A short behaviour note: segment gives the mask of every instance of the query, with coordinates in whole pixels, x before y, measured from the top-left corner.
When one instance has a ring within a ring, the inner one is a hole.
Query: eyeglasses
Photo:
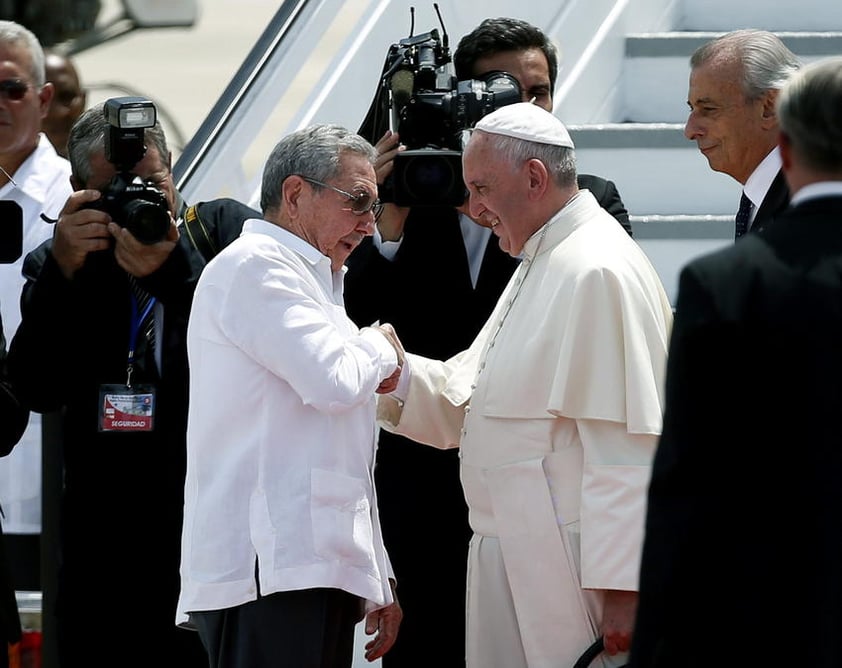
[[[326,183],[304,176],[299,176],[304,180],[315,185],[328,188],[348,198],[351,202],[351,206],[344,210],[350,210],[354,215],[361,216],[371,212],[377,220],[382,212],[383,206],[379,199],[375,198],[369,193],[365,191],[355,194],[350,193]]]
[[[30,85],[27,83],[19,79],[8,79],[0,81],[0,95],[11,101],[21,101],[29,89]]]

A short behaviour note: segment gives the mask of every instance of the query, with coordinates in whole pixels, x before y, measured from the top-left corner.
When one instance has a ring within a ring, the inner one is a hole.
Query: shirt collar
[[[761,162],[752,173],[747,180],[744,186],[743,191],[752,202],[755,211],[763,201],[773,182],[780,171],[782,164],[779,148],[776,146]]]
[[[832,196],[842,196],[842,181],[823,181],[806,185],[792,195],[790,203],[791,207],[810,199]]]

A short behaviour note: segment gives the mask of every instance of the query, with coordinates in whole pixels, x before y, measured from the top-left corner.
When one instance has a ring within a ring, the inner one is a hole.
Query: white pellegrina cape
[[[525,244],[524,259],[471,348],[443,363],[409,354],[411,376],[406,402],[381,396],[377,415],[385,428],[440,448],[461,447],[461,475],[474,534],[495,539],[503,556],[498,572],[489,572],[488,562],[479,559],[477,537],[471,544],[468,596],[468,668],[497,668],[501,658],[490,655],[472,620],[480,618],[488,607],[476,604],[474,589],[489,578],[505,578],[511,590],[528,668],[570,667],[597,636],[603,597],[592,589],[636,590],[651,460],[661,428],[664,377],[672,311],[660,279],[643,251],[587,191],[582,191]]]

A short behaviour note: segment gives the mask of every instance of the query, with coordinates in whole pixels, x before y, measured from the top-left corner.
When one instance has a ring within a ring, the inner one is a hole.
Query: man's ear
[[[281,197],[285,209],[290,217],[297,217],[298,199],[302,196],[304,180],[293,174],[285,179],[281,187]]]
[[[540,195],[544,193],[548,186],[551,177],[544,163],[540,160],[534,158],[527,161],[528,176],[529,182],[529,191],[530,195],[534,193]]]
[[[767,90],[763,96],[762,119],[763,128],[770,129],[777,126],[777,122],[776,103],[778,95],[778,90]]]
[[[54,83],[46,82],[41,88],[38,94],[40,110],[40,117],[43,119],[48,115],[50,107],[55,91]]]

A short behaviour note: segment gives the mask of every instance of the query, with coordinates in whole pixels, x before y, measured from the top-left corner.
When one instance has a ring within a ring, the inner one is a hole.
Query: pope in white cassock
[[[467,668],[555,668],[571,666],[598,636],[604,636],[606,650],[592,665],[623,665],[631,641],[650,465],[661,429],[664,376],[672,312],[660,279],[642,250],[586,190],[577,190],[574,145],[564,125],[549,112],[529,103],[516,103],[492,112],[479,121],[463,152],[463,172],[470,194],[470,216],[492,227],[503,250],[523,260],[471,348],[444,362],[409,354],[396,392],[380,398],[378,416],[382,427],[439,448],[461,447],[461,476],[474,534],[470,546],[467,591]]]

